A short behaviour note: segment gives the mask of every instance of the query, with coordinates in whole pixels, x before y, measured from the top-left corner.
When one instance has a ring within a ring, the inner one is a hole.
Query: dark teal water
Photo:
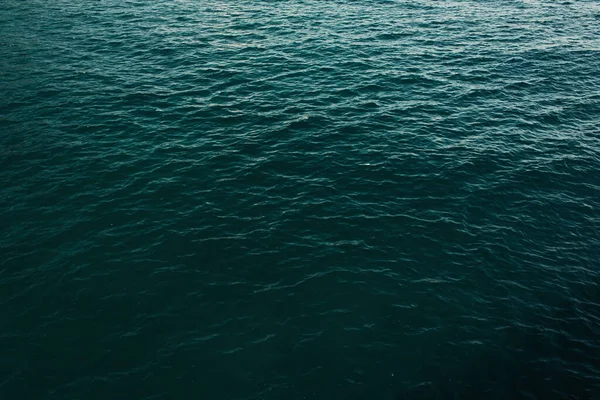
[[[594,1],[416,1],[319,1],[115,0],[81,1],[0,0],[0,399],[23,399],[397,400],[404,399],[559,399],[568,395],[600,400],[600,2]]]

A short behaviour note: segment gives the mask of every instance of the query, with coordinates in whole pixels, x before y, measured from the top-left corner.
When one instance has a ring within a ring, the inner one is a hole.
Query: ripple
[[[600,104],[598,6],[595,1],[378,1],[219,1],[103,1],[92,4],[8,0],[0,17],[0,73],[5,84],[0,106],[0,310],[3,321],[0,397],[13,398],[174,398],[196,396],[214,399],[395,398],[529,398],[597,397],[600,306],[598,299],[600,139],[598,132]]]

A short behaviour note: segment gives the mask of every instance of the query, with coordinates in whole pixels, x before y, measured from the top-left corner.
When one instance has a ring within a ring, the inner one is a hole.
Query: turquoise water
[[[367,1],[218,1],[214,0],[146,1],[1,0],[0,29],[0,399],[150,399],[271,400],[329,399],[356,400],[442,399],[600,399],[600,3],[596,1]]]

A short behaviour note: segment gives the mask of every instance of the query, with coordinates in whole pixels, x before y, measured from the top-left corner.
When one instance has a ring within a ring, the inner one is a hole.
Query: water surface
[[[213,400],[338,399],[558,399],[567,395],[600,399],[600,4],[596,1],[368,1],[228,1],[206,0],[170,1],[30,1],[2,0],[0,30],[0,397],[8,399],[209,399]]]

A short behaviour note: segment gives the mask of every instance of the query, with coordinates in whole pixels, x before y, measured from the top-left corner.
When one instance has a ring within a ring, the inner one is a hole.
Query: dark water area
[[[552,1],[314,0],[47,1],[0,0],[0,399],[136,399],[285,400],[516,399],[600,399],[600,3],[595,0]]]

